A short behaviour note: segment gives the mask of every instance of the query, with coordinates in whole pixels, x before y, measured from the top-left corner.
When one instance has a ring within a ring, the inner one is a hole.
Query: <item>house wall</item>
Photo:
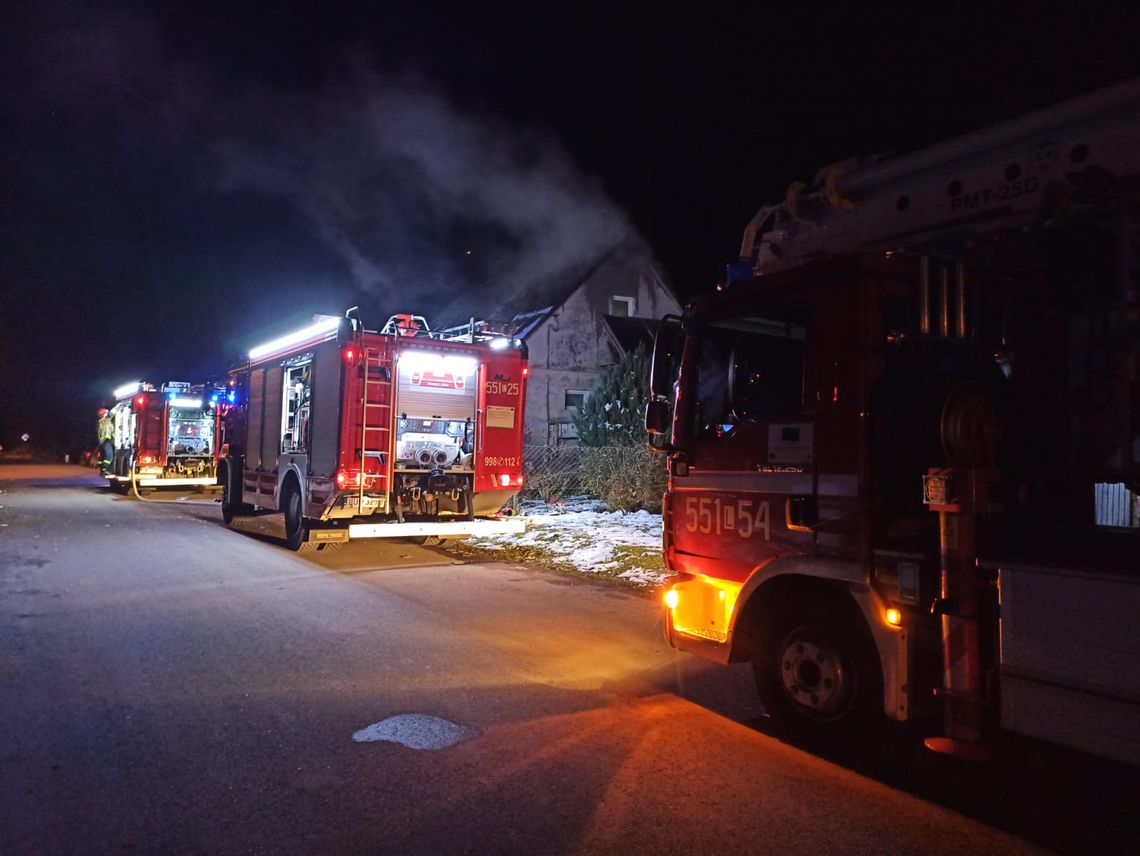
[[[680,305],[643,257],[632,259],[620,257],[610,259],[596,270],[544,321],[527,337],[530,365],[527,400],[526,427],[528,443],[556,445],[575,441],[572,411],[565,407],[565,390],[592,390],[604,367],[614,364],[618,357],[603,330],[602,316],[610,314],[610,296],[617,295],[636,297],[634,317],[658,319],[667,313],[680,313]]]

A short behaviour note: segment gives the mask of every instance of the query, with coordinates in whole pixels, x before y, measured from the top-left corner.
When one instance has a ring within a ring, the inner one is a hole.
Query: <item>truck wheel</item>
[[[827,599],[809,600],[805,598],[789,604],[761,634],[759,654],[752,663],[758,690],[767,712],[793,736],[808,741],[842,741],[873,730],[883,720],[882,678],[873,641],[860,616],[851,608]]]
[[[234,502],[233,479],[227,467],[225,476],[222,482],[222,499],[221,504],[223,520],[227,526],[231,526],[238,515],[238,504]]]
[[[286,546],[291,550],[298,552],[306,552],[315,549],[316,543],[307,540],[308,528],[303,516],[302,499],[299,489],[291,485],[287,490],[284,502],[285,520]]]
[[[226,468],[224,478],[218,480],[222,490],[221,504],[223,521],[229,526],[233,526],[234,519],[247,516],[253,513],[255,507],[240,501],[240,471],[236,472]]]

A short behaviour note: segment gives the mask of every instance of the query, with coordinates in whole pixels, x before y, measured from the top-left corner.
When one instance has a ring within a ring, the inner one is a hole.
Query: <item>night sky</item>
[[[858,154],[908,150],[1140,73],[1140,3],[894,4],[729,3],[398,3],[6,2],[0,5],[0,309],[0,444],[11,449],[25,431],[43,451],[75,451],[93,444],[95,408],[124,380],[200,380],[223,373],[238,353],[319,313],[339,314],[357,303],[370,327],[400,309],[426,315],[460,288],[498,293],[591,259],[630,231],[648,239],[676,292],[685,297],[713,286],[753,212],[825,164]]]

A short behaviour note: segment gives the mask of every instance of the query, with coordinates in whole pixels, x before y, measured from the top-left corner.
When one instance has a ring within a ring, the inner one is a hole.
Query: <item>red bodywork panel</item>
[[[166,464],[166,436],[165,397],[160,393],[142,392],[134,396],[132,407],[136,415],[136,438],[135,461],[142,462],[149,457],[148,464]]]
[[[151,457],[145,464],[166,465],[168,461],[169,443],[168,426],[169,405],[165,396],[156,392],[135,394],[132,407],[137,415],[136,461],[143,461],[143,457]],[[220,424],[220,407],[215,412],[215,437],[217,437]],[[219,455],[218,442],[213,443],[212,458],[216,464]]]
[[[481,422],[479,429],[479,454],[475,462],[475,491],[522,485],[523,417],[528,369],[526,362],[517,351],[493,354],[480,366],[477,399]]]
[[[449,356],[474,358],[477,362],[476,383],[477,420],[474,427],[479,454],[475,461],[475,492],[520,486],[522,478],[523,421],[527,366],[525,358],[519,350],[490,351],[486,345],[393,336],[367,332],[340,348],[345,367],[341,398],[342,414],[338,455],[339,470],[348,473],[360,472],[361,459],[356,450],[383,451],[384,457],[364,457],[365,489],[385,493],[391,489],[394,425],[400,414],[393,412],[394,377],[399,356],[410,351],[427,351]],[[425,386],[447,386],[451,376],[425,373],[420,382]],[[368,410],[367,428],[362,421],[362,406],[364,402],[365,374],[367,370]],[[502,484],[502,475],[510,477],[509,485]]]
[[[135,416],[135,431],[132,441],[133,460],[136,466],[155,467],[164,467],[171,464],[169,426],[170,405],[167,395],[158,390],[147,389],[131,395],[130,408]],[[221,406],[213,408],[214,438],[211,444],[210,458],[215,466],[219,458],[219,434],[222,410]],[[209,388],[205,388],[200,393],[196,390],[187,394],[204,397],[211,394]]]
[[[877,318],[863,317],[864,299],[880,285],[859,269],[846,268],[789,284],[794,275],[782,275],[779,289],[763,282],[704,301],[692,315],[712,325],[738,318],[795,314],[810,329],[803,346],[800,399],[794,407],[721,425],[701,424],[700,379],[703,357],[699,337],[688,339],[682,359],[674,424],[675,445],[685,450],[686,475],[673,474],[667,496],[667,562],[672,569],[743,583],[758,568],[776,559],[798,556],[860,561],[870,559],[866,422],[877,359],[867,345],[881,335]]]
[[[391,461],[392,426],[394,415],[391,410],[394,385],[391,381],[395,366],[396,340],[391,336],[365,333],[340,348],[344,369],[341,397],[340,437],[337,454],[338,472],[360,472],[362,458],[357,453],[358,448],[384,452],[384,458],[370,457],[362,459],[366,490],[386,493],[391,490],[391,467],[381,461]],[[362,410],[365,388],[368,394],[369,417],[365,429]],[[359,487],[359,482],[346,486]]]
[[[353,517],[381,523],[385,517],[426,519],[495,515],[522,486],[522,454],[527,365],[525,349],[517,342],[494,348],[488,342],[442,339],[424,329],[391,333],[364,331],[344,319],[339,325],[318,324],[312,336],[264,351],[231,378],[235,404],[225,409],[227,455],[243,458],[243,486],[249,502],[266,506],[276,502],[290,472],[300,479],[305,498],[305,516],[340,525]]]

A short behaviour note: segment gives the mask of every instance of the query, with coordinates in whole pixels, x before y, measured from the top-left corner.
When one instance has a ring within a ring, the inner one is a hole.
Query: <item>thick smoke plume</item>
[[[629,225],[596,183],[584,177],[554,140],[460,112],[441,95],[415,80],[396,81],[360,71],[346,90],[315,100],[288,103],[270,98],[259,101],[254,111],[243,104],[215,148],[217,169],[224,188],[280,194],[293,201],[313,224],[322,240],[346,262],[359,286],[373,293],[407,289],[442,297],[458,287],[493,287],[497,297],[593,260],[620,240]]]
[[[131,17],[104,18],[58,32],[53,39],[46,93],[87,109],[113,92],[119,109],[149,113],[154,125],[166,125],[137,144],[171,147],[171,156],[193,166],[202,189],[223,194],[263,194],[287,200],[307,217],[320,241],[345,264],[359,290],[381,303],[406,301],[409,295],[441,307],[456,293],[476,290],[499,305],[527,286],[592,263],[630,231],[627,219],[549,134],[462,110],[421,78],[381,76],[358,63],[339,84],[314,95],[287,94],[252,86],[222,87],[192,65],[165,60],[156,46],[161,36],[150,25]]]

